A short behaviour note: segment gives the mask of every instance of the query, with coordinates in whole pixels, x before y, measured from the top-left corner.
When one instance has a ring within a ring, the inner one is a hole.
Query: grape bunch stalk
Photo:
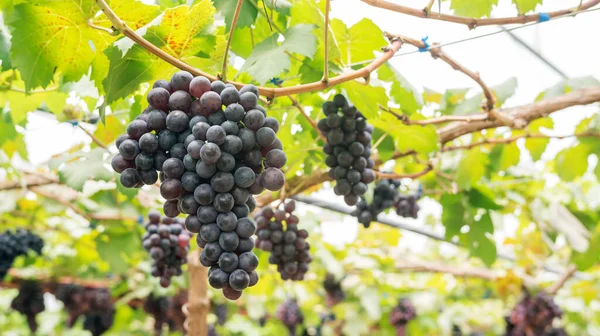
[[[304,320],[303,314],[296,300],[294,299],[289,299],[281,303],[276,312],[277,317],[288,329],[290,336],[295,336],[296,332],[297,326],[303,324]]]
[[[507,319],[507,336],[525,336],[532,333],[536,335],[546,335],[550,333],[556,333],[561,330],[555,330],[551,328],[554,319],[562,317],[562,310],[556,304],[551,296],[543,291],[532,297],[527,291],[523,298],[513,309]]]
[[[330,177],[336,179],[336,185],[334,189],[335,194],[343,196],[346,204],[353,206],[357,204],[360,197],[367,192],[367,185],[375,180],[375,174],[373,170],[374,162],[371,158],[371,149],[373,126],[367,123],[366,119],[355,107],[350,105],[343,95],[338,94],[330,101],[325,102],[322,107],[326,118],[319,121],[317,125],[320,131],[325,135],[327,140],[323,147],[323,151],[327,154],[325,164],[331,168],[328,173]]]
[[[160,278],[160,285],[165,288],[171,285],[171,277],[182,275],[182,265],[187,264],[187,256],[189,249],[189,243],[191,236],[189,232],[185,230],[183,220],[167,217],[161,218],[160,214],[156,211],[151,211],[148,215],[149,222],[145,226],[146,231],[142,238],[143,240],[143,246],[149,253],[152,259],[151,275]]]
[[[256,245],[259,249],[270,252],[269,263],[277,266],[277,270],[283,280],[303,280],[306,273],[312,260],[310,253],[310,244],[306,241],[308,237],[308,232],[302,229],[298,229],[299,218],[292,214],[296,207],[295,200],[290,200],[284,204],[283,209],[279,210],[267,206],[262,208],[255,218],[258,227]]]
[[[37,281],[27,280],[21,283],[19,287],[19,293],[13,300],[11,304],[11,308],[17,311],[26,317],[28,325],[32,333],[35,333],[38,328],[36,317],[37,315],[45,310],[45,307],[42,289]]]
[[[334,274],[327,274],[323,282],[323,286],[326,292],[326,301],[329,307],[331,307],[341,302],[345,298],[345,294],[341,286],[341,282],[335,278]]]
[[[244,289],[258,282],[257,267],[258,259],[252,252],[254,245],[251,236],[255,233],[256,225],[248,216],[254,210],[256,203],[252,195],[258,195],[266,189],[272,191],[280,190],[286,182],[281,168],[286,164],[287,158],[276,135],[279,129],[279,121],[266,115],[266,110],[258,104],[259,92],[255,86],[247,85],[238,90],[232,85],[217,81],[211,82],[205,77],[193,77],[189,72],[181,71],[174,74],[170,81],[158,80],[146,97],[150,106],[136,119],[129,124],[126,134],[117,139],[119,154],[113,158],[113,169],[121,174],[120,181],[126,188],[156,183],[156,170],[161,181],[160,193],[166,200],[162,209],[167,217],[176,217],[181,213],[187,214],[185,225],[189,232],[198,233],[197,242],[203,250],[200,257],[201,264],[209,268],[209,282],[215,288],[222,288],[225,297],[234,300],[240,297]]]
[[[44,244],[42,239],[38,236],[29,231],[18,229],[15,232],[8,230],[0,234],[0,281],[4,278],[8,272],[16,258],[23,255],[27,255],[28,251],[32,251],[41,256],[41,254]]]
[[[415,308],[410,300],[406,298],[401,298],[396,307],[394,307],[390,314],[390,323],[395,326],[397,331],[397,335],[404,335],[405,331],[406,324],[410,321],[416,318],[417,314]]]

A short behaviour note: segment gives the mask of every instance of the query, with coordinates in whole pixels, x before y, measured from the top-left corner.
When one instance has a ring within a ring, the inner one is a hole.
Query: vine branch
[[[571,278],[576,272],[576,267],[573,265],[571,265],[554,284],[548,289],[547,293],[551,295],[554,295],[565,285],[569,278]]]
[[[468,267],[460,267],[453,265],[438,264],[427,262],[413,262],[404,260],[396,262],[395,269],[400,271],[415,272],[423,273],[422,272],[440,273],[451,274],[458,277],[468,277],[479,278],[487,280],[493,280],[498,277],[488,269]]]
[[[466,122],[470,122],[478,120],[486,120],[488,117],[485,115],[479,115],[475,116],[469,115],[462,115],[456,116],[450,115],[446,116],[442,116],[429,119],[419,120],[412,120],[406,115],[395,112],[392,108],[386,107],[379,105],[379,109],[385,112],[392,114],[400,120],[406,125],[419,125],[423,126],[428,125],[432,125],[445,123],[457,121]]]
[[[325,83],[320,80],[316,82],[281,88],[258,87],[260,94],[270,99],[282,96],[288,96],[293,94],[318,91],[346,82],[360,78],[367,78],[374,71],[390,59],[399,49],[402,43],[399,41],[393,41],[390,46],[385,48],[382,55],[366,66],[360,69],[339,75],[330,79]],[[105,0],[96,0],[96,3],[116,29],[145,49],[163,60],[178,68],[189,72],[195,76],[204,76],[213,81],[218,80],[218,77],[207,73],[190,65],[175,57],[165,52],[128,27],[126,23],[118,17],[106,2]],[[233,81],[225,81],[239,88],[246,84]]]
[[[332,0],[326,0],[325,18],[324,37],[324,65],[323,76],[321,81],[325,83],[329,82],[328,81],[329,75],[328,64],[329,66],[328,55],[328,51],[329,47],[328,43],[329,37],[329,23],[330,1]]]
[[[221,76],[221,80],[226,81],[227,66],[228,60],[228,55],[232,39],[238,19],[241,8],[243,4],[244,0],[238,0],[233,17],[231,25],[230,30],[225,49],[223,58]]]
[[[108,146],[105,144],[99,139],[91,132],[83,127],[80,123],[78,123],[78,127],[91,138],[94,143],[95,143],[100,147],[106,150],[108,149]]]
[[[516,17],[486,18],[478,19],[446,14],[438,12],[430,12],[426,13],[423,9],[419,9],[401,5],[384,0],[360,0],[371,6],[380,8],[420,18],[437,20],[451,22],[465,25],[472,29],[481,26],[515,24],[523,24],[538,21],[540,17],[539,13],[535,14],[515,16]],[[562,16],[572,14],[589,9],[599,4],[600,0],[591,0],[581,4],[578,8],[565,9],[547,13],[551,19]]]
[[[298,110],[306,119],[312,126],[314,128],[318,135],[320,139],[324,142],[326,142],[326,138],[318,128],[316,123],[305,110],[301,104],[292,96],[288,96],[293,106],[295,106]]]

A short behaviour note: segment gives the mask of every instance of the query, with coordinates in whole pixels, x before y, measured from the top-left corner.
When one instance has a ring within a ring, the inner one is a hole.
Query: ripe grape
[[[192,98],[188,92],[180,90],[174,92],[170,95],[169,102],[169,109],[172,111],[177,110],[182,111],[186,113],[190,111],[190,109],[192,102]]]

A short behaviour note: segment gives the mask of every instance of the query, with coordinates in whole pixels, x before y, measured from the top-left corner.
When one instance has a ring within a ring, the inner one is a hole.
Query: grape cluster
[[[348,102],[344,96],[338,94],[330,101],[325,102],[322,107],[326,118],[318,121],[318,128],[326,137],[327,141],[324,145],[323,150],[327,156],[325,163],[330,168],[329,175],[337,181],[333,191],[338,195],[343,195],[346,204],[353,206],[357,204],[360,196],[364,195],[367,190],[367,185],[375,180],[374,165],[374,161],[370,158],[373,127],[369,125],[363,115],[353,106],[349,106]]]
[[[263,207],[255,217],[256,223],[258,224],[256,245],[259,249],[271,252],[269,259],[270,264],[277,265],[277,269],[280,275],[283,280],[303,280],[306,273],[312,260],[310,253],[310,245],[306,240],[308,237],[308,231],[298,229],[299,218],[292,214],[296,207],[295,201],[291,200],[284,204],[282,211],[268,207]]]
[[[297,326],[303,324],[304,320],[303,314],[296,300],[294,299],[289,299],[280,304],[277,310],[276,314],[278,319],[288,328],[290,335],[295,335],[296,329]]]
[[[412,303],[409,299],[403,298],[399,300],[399,301],[396,307],[391,311],[390,316],[390,323],[397,328],[406,325],[410,321],[416,318],[416,311]]]
[[[170,308],[169,298],[162,296],[157,297],[152,294],[144,301],[143,307],[145,312],[153,316],[155,321],[154,326],[155,334],[158,335],[162,334],[163,325],[168,322],[168,316]]]
[[[35,316],[45,310],[44,298],[43,297],[43,292],[37,281],[27,280],[20,284],[18,295],[14,298],[11,304],[11,308],[17,311],[26,317],[28,325],[33,334],[35,333],[38,327]]]
[[[227,319],[228,312],[227,305],[225,304],[218,304],[214,306],[214,312],[217,317],[217,323],[220,325],[224,325]]]
[[[323,286],[326,292],[326,301],[330,307],[335,305],[340,302],[345,298],[345,294],[343,290],[340,281],[335,279],[334,275],[328,273],[324,281],[323,282]]]
[[[0,281],[6,276],[14,261],[18,256],[25,255],[30,251],[32,251],[40,255],[44,245],[43,240],[38,236],[26,230],[18,229],[15,232],[8,230],[1,234],[0,235]]]
[[[159,169],[161,182],[160,193],[167,200],[163,208],[166,216],[175,217],[182,213],[189,215],[185,221],[186,228],[193,233],[198,233],[197,244],[204,249],[200,258],[202,265],[211,268],[211,285],[216,288],[223,288],[224,295],[232,300],[241,297],[241,291],[259,279],[254,271],[258,258],[252,253],[253,243],[250,238],[256,230],[256,224],[247,216],[255,207],[255,201],[252,195],[257,195],[266,189],[273,191],[281,189],[285,183],[285,177],[281,169],[286,163],[287,158],[276,135],[279,129],[279,122],[274,118],[266,116],[266,110],[258,104],[259,89],[252,85],[247,85],[238,90],[232,85],[217,81],[211,82],[205,77],[194,77],[183,70],[173,75],[170,82],[162,80],[155,82],[147,97],[150,107],[138,118],[129,125],[127,134],[117,141],[119,152],[112,167],[121,174],[121,183],[128,188],[142,184],[143,172]],[[154,178],[147,181],[154,183]]]
[[[146,231],[143,237],[143,247],[148,251],[153,260],[151,274],[156,277],[160,277],[160,285],[167,288],[170,284],[172,276],[177,276],[182,274],[182,265],[187,262],[187,256],[191,234],[185,230],[183,220],[166,217],[161,218],[160,214],[156,211],[152,211],[148,213],[149,222],[145,225]]]
[[[383,179],[378,181],[373,191],[373,196],[371,204],[368,204],[365,198],[361,198],[357,205],[356,210],[351,214],[359,219],[357,220],[367,228],[369,227],[371,222],[375,220],[380,213],[394,206],[397,199],[400,195],[398,189],[400,185],[400,181],[397,181],[389,179]]]
[[[418,216],[418,212],[420,209],[419,204],[418,206],[417,201],[421,196],[419,192],[418,194],[406,195],[399,195],[397,199],[395,200],[394,205],[397,214],[402,217],[408,218],[412,218],[416,219]]]
[[[528,335],[527,330],[533,331],[535,335],[544,335],[548,333],[554,319],[562,317],[562,310],[556,304],[551,296],[544,292],[541,292],[533,297],[526,292],[524,297],[513,309],[509,317],[507,317],[507,336],[523,336]]]
[[[75,323],[80,316],[85,312],[87,303],[85,302],[86,297],[84,292],[84,288],[78,285],[74,284],[66,284],[59,287],[56,292],[56,298],[63,302],[65,309],[68,314],[67,327],[71,328]]]
[[[115,309],[109,290],[105,288],[99,288],[95,289],[88,289],[85,291],[88,311],[85,312],[84,319],[83,328],[91,332],[93,336],[97,336],[101,335],[110,329],[114,323]]]

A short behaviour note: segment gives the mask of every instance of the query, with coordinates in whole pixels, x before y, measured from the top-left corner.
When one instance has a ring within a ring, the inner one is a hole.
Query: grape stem
[[[222,70],[220,76],[222,81],[226,81],[226,80],[228,57],[230,46],[238,19],[241,8],[243,4],[244,0],[238,0],[233,17],[230,28],[229,36],[228,37],[224,53],[222,65]]]
[[[359,78],[367,78],[374,71],[386,62],[398,51],[403,42],[397,40],[392,42],[390,46],[386,47],[382,55],[366,66],[360,69],[339,75],[330,79],[325,83],[320,80],[316,82],[287,87],[258,87],[260,94],[270,99],[282,96],[288,96],[293,94],[320,91],[333,86]],[[105,0],[96,0],[96,3],[116,29],[142,47],[165,61],[178,68],[189,72],[196,76],[204,76],[213,81],[218,80],[219,78],[194,67],[167,53],[157,47],[128,27],[126,23],[115,14]],[[239,89],[246,84],[232,81],[226,81]]]
[[[95,143],[100,147],[106,150],[108,150],[108,148],[106,144],[105,144],[99,139],[91,132],[83,127],[80,123],[78,123],[78,127],[91,138],[94,143]]]
[[[547,293],[551,295],[556,295],[556,294],[565,284],[568,280],[570,278],[575,274],[577,269],[574,265],[572,265],[568,267],[568,268],[554,284],[548,289]]]
[[[434,5],[436,0],[430,0],[429,2],[423,10],[424,14],[425,12],[425,17],[429,17],[431,13],[431,10],[433,6]]]
[[[421,261],[410,261],[404,260],[402,261],[398,261],[395,265],[395,269],[399,271],[424,273],[425,272],[450,274],[459,277],[463,277],[478,278],[488,280],[493,280],[498,277],[489,269],[483,268],[475,268],[471,267],[467,268],[462,268],[455,265],[450,265],[438,264]]]
[[[535,22],[539,20],[539,13],[527,15],[521,15],[512,17],[490,18],[486,18],[478,19],[453,15],[445,14],[437,12],[433,12],[401,5],[384,0],[360,0],[371,6],[420,18],[451,22],[465,25],[472,29],[482,26],[513,24],[523,24],[531,22]],[[600,0],[592,0],[581,4],[579,7],[555,11],[547,13],[551,18],[572,14],[591,8],[599,4]]]
[[[323,76],[320,82],[326,83],[328,82],[329,74],[328,66],[329,64],[328,52],[329,46],[329,20],[330,4],[330,0],[326,0],[325,16],[324,35],[324,65]]]
[[[301,104],[292,96],[290,96],[292,95],[288,96],[293,106],[295,106],[298,110],[307,120],[315,130],[320,139],[324,142],[326,142],[326,138],[325,137],[318,128],[316,123],[305,110]]]

